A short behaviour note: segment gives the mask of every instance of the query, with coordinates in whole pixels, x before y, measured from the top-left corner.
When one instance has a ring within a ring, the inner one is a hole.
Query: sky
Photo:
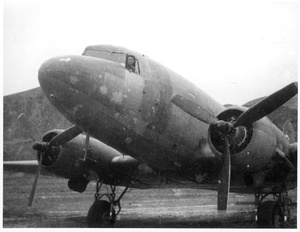
[[[3,96],[34,88],[39,86],[37,77],[38,69],[43,62],[51,57],[63,55],[81,55],[86,46],[98,44],[109,44],[122,46],[142,53],[163,64],[192,82],[222,104],[243,104],[249,101],[272,93],[290,83],[298,80],[298,17],[299,7],[297,2],[248,1],[148,0],[87,0],[81,1],[71,0],[3,0]]]

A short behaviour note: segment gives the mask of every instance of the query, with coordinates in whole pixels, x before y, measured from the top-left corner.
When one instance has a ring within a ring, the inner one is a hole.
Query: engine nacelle
[[[285,154],[289,154],[289,143],[287,139],[284,135],[268,118],[265,117],[255,122],[250,126],[244,127],[242,126],[237,128],[237,132],[232,140],[230,147],[232,170],[236,170],[247,173],[255,172],[269,166],[271,169],[272,162],[278,149]],[[224,147],[224,141],[221,134],[211,126],[209,128],[209,137],[208,141],[213,152],[222,159],[222,155]],[[233,122],[237,119],[239,115],[243,113],[248,108],[236,106],[234,106],[226,109],[218,115],[218,119],[226,121]]]
[[[69,179],[76,178],[85,174],[87,170],[83,168],[79,165],[78,160],[84,158],[85,146],[85,142],[86,136],[81,134],[76,137],[68,142],[60,146],[52,147],[46,152],[38,152],[38,159],[43,169],[56,175],[62,177]],[[109,172],[112,159],[118,156],[123,156],[119,152],[103,143],[95,139],[90,138],[89,142],[89,146],[87,158],[90,160],[96,161],[97,169],[107,173]],[[43,142],[48,142],[55,136],[64,130],[52,130],[46,134],[43,138]]]

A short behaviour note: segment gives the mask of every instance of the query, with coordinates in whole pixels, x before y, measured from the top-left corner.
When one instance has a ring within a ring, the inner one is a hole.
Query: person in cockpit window
[[[126,68],[131,72],[135,72],[135,57],[130,55],[127,56]]]

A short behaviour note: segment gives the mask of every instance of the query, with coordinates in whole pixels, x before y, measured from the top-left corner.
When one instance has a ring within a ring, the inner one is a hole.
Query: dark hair
[[[135,62],[135,57],[132,55],[128,55],[127,57],[127,61],[129,57],[132,57],[134,60]]]

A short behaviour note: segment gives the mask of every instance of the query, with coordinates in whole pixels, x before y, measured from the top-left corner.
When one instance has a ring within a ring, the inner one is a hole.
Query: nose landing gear
[[[87,222],[89,227],[113,227],[115,222],[116,216],[120,213],[121,209],[121,206],[120,201],[128,189],[130,187],[125,187],[125,188],[121,194],[118,199],[115,200],[116,194],[115,195],[116,186],[114,185],[110,185],[110,192],[108,187],[106,184],[106,193],[99,193],[103,185],[98,179],[96,187],[95,201],[91,207],[90,208],[87,217]],[[108,201],[102,199],[105,195],[108,199]],[[118,207],[118,211],[116,213],[115,209],[116,205]]]

